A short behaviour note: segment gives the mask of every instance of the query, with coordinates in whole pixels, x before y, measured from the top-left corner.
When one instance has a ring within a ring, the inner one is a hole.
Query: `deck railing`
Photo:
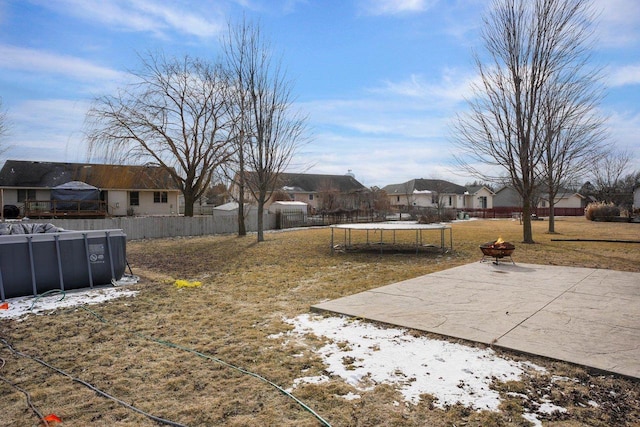
[[[108,214],[107,205],[104,201],[96,200],[28,200],[24,202],[24,216],[31,218],[63,218],[67,217],[86,218],[105,218]]]

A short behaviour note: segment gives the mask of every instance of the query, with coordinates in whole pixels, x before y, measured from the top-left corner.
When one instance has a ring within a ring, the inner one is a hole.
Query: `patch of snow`
[[[538,418],[536,414],[528,413],[526,413],[522,415],[523,418],[530,422],[535,426],[533,427],[542,427],[543,425],[541,421]]]
[[[340,395],[339,397],[343,398],[343,399],[351,401],[352,400],[356,400],[361,398],[362,397],[358,394],[355,394],[351,392],[350,392],[345,395]]]
[[[380,383],[394,384],[409,403],[418,403],[422,394],[431,394],[438,400],[434,403],[441,408],[459,403],[472,408],[497,411],[501,401],[498,392],[490,388],[494,380],[506,381],[519,380],[528,368],[539,369],[543,368],[501,358],[491,349],[481,349],[440,340],[411,336],[406,329],[390,328],[381,328],[371,324],[343,317],[324,317],[305,314],[294,319],[284,320],[295,327],[288,335],[312,334],[328,338],[330,342],[317,350],[327,366],[327,372],[342,379],[359,390],[365,391]],[[300,384],[307,382],[303,377],[294,381],[294,388]]]
[[[537,413],[547,414],[551,414],[555,412],[559,412],[564,413],[567,411],[566,408],[558,406],[549,402],[544,402],[537,408]]]
[[[19,319],[29,314],[43,314],[54,310],[72,307],[80,305],[92,305],[118,298],[135,296],[138,292],[116,287],[106,287],[74,291],[70,291],[63,293],[52,294],[47,296],[34,298],[33,296],[12,298],[6,300],[9,308],[0,310],[0,318],[9,319]]]

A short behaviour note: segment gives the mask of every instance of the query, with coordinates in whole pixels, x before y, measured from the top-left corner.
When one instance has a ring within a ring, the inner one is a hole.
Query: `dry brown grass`
[[[299,376],[319,375],[325,367],[312,350],[322,343],[310,336],[305,343],[291,343],[286,347],[269,336],[292,328],[282,320],[306,313],[316,303],[481,259],[478,244],[501,237],[516,244],[515,262],[606,268],[640,272],[640,244],[624,243],[555,242],[551,238],[615,238],[640,241],[640,224],[586,222],[583,218],[559,219],[555,228],[562,234],[545,234],[547,222],[534,222],[534,236],[538,244],[521,245],[521,226],[515,221],[472,221],[454,224],[454,253],[442,255],[416,254],[330,253],[328,229],[313,229],[266,234],[266,242],[255,244],[255,237],[220,236],[129,242],[128,256],[132,269],[144,279],[134,287],[140,294],[91,307],[95,314],[79,308],[0,323],[0,335],[22,352],[36,356],[105,391],[152,414],[191,426],[244,425],[317,426],[317,419],[270,385],[203,357],[151,341],[150,337],[193,349],[255,372],[286,388]],[[528,425],[520,416],[527,402],[505,394],[511,391],[549,394],[554,402],[569,409],[566,414],[551,416],[549,425],[566,426],[591,425],[637,425],[640,421],[640,387],[637,381],[605,375],[591,374],[582,368],[540,358],[505,353],[505,357],[530,360],[547,367],[550,372],[512,384],[495,384],[505,399],[500,413],[476,412],[458,405],[445,410],[435,409],[427,395],[419,405],[393,405],[402,398],[393,387],[382,384],[353,402],[337,397],[353,390],[340,380],[297,388],[295,394],[334,426],[486,425],[507,426]],[[57,413],[67,426],[149,426],[157,424],[30,360],[16,356],[0,344],[0,358],[5,360],[0,376],[28,391],[35,406],[43,413]],[[39,424],[20,392],[0,381],[0,426],[34,426]],[[177,289],[171,284],[176,279],[201,280],[203,287]],[[549,382],[552,375],[571,377],[572,381]],[[588,405],[589,399],[602,403],[598,408]]]

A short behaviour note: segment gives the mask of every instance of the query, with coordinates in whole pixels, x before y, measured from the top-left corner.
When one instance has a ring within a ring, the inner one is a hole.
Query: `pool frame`
[[[126,267],[126,235],[120,228],[111,230],[67,231],[47,233],[0,235],[0,300],[16,297],[32,295],[36,296],[48,291],[57,289],[65,291],[110,284],[122,277]]]

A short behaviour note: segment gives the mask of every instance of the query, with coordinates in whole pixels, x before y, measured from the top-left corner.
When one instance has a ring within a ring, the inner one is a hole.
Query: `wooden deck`
[[[40,219],[72,218],[81,219],[87,219],[104,218],[109,216],[106,203],[98,200],[94,201],[81,200],[71,201],[65,201],[50,200],[46,201],[25,201],[24,206],[24,217]]]

